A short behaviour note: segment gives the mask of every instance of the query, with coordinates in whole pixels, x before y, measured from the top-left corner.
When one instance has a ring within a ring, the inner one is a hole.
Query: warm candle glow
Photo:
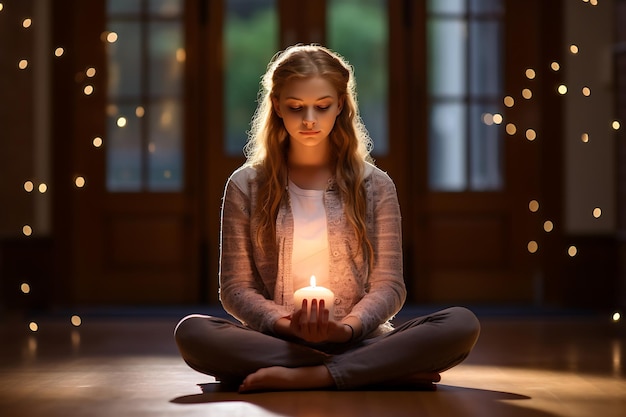
[[[299,289],[294,294],[294,309],[299,310],[302,306],[303,300],[307,300],[307,314],[309,314],[311,306],[313,300],[317,300],[318,303],[323,300],[324,302],[325,308],[329,310],[329,316],[332,320],[334,316],[334,301],[335,297],[333,291],[321,286],[317,286],[317,279],[313,274],[310,278],[310,286]]]

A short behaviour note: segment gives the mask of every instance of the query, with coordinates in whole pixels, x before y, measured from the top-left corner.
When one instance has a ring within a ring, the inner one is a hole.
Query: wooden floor
[[[436,392],[386,391],[325,391],[240,394],[220,391],[213,379],[190,370],[178,357],[171,333],[180,314],[121,313],[117,316],[92,314],[83,316],[83,324],[78,328],[71,326],[68,316],[60,313],[35,317],[40,329],[35,334],[28,329],[29,318],[16,314],[0,316],[0,417],[135,416],[193,416],[266,417],[270,416],[329,417],[459,416],[502,417],[626,417],[626,322],[612,323],[610,317],[578,314],[482,314],[478,311],[482,324],[482,334],[474,352],[465,363],[445,373]]]

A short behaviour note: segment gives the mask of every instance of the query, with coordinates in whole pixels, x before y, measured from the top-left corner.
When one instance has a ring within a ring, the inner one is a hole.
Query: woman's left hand
[[[333,320],[329,320],[329,310],[325,308],[325,304],[324,299],[318,302],[315,298],[311,302],[310,314],[308,311],[306,298],[302,303],[301,309],[295,312],[291,318],[290,329],[292,334],[308,342],[313,343],[333,342],[335,343],[348,342],[352,337],[352,332],[349,327]]]

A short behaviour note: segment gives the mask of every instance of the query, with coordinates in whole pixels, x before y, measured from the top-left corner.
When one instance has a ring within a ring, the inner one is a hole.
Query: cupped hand
[[[320,299],[319,304],[316,299],[311,300],[311,304],[310,313],[309,311],[306,298],[302,303],[301,309],[292,314],[290,326],[291,333],[301,339],[311,343],[336,342],[344,342],[350,339],[351,335],[349,329],[346,331],[346,326],[329,318],[329,311],[325,306],[325,301]]]

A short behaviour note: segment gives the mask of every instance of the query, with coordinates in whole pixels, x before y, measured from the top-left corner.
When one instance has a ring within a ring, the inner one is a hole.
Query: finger
[[[307,301],[305,298],[302,303],[301,313],[300,314],[299,323],[301,326],[306,324],[308,321],[308,308]]]
[[[311,300],[311,310],[309,319],[309,323],[314,324],[317,322],[318,318],[318,303],[316,299]]]

